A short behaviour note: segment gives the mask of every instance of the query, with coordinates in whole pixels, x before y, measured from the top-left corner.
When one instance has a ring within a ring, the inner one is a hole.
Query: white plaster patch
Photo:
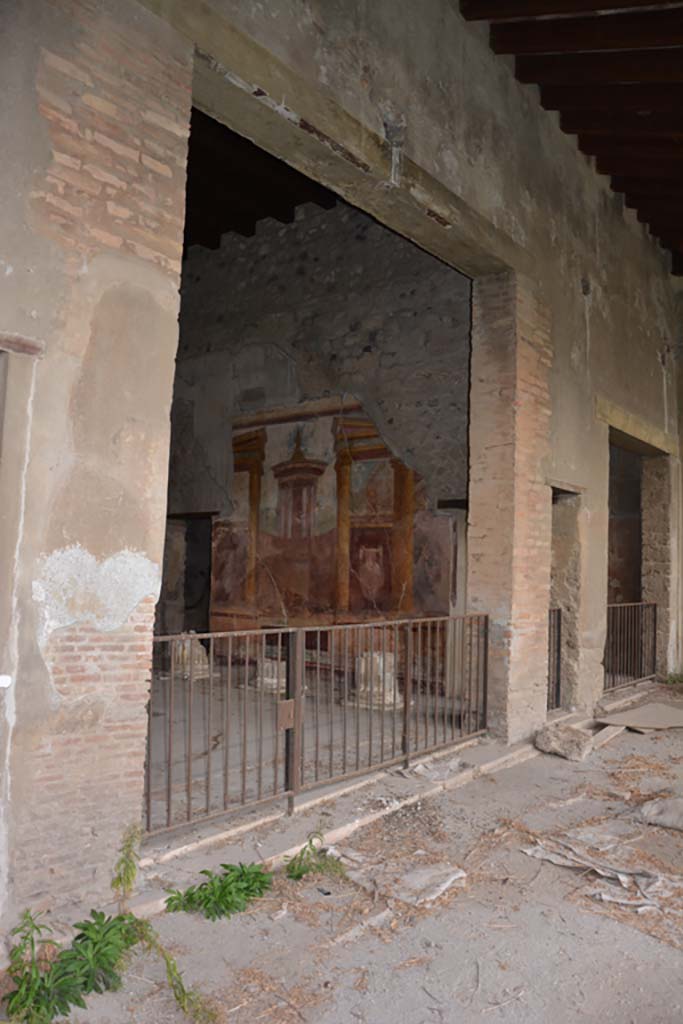
[[[12,677],[9,675],[0,675],[0,689],[6,689],[10,687],[12,683]]]
[[[39,639],[42,646],[54,630],[76,623],[85,623],[103,631],[111,631],[118,628],[126,621],[142,599],[148,596],[158,597],[160,585],[160,568],[140,552],[124,550],[101,561],[77,544],[54,552],[40,560],[38,577],[33,581],[32,597],[41,606],[42,620]]]

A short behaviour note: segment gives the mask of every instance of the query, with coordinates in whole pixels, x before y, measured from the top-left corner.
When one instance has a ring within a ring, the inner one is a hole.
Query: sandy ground
[[[502,1021],[529,1024],[599,1021],[603,1024],[670,1024],[683,1014],[683,900],[669,896],[644,910],[596,900],[596,891],[620,898],[626,893],[617,883],[529,856],[521,851],[553,837],[579,845],[602,863],[645,867],[655,874],[683,875],[683,834],[639,823],[637,806],[653,794],[683,795],[683,735],[679,732],[639,735],[629,731],[578,765],[546,755],[392,814],[352,837],[339,850],[362,865],[362,881],[310,877],[295,884],[278,875],[272,892],[248,912],[214,924],[187,914],[163,914],[154,922],[165,943],[175,952],[186,980],[212,999],[220,1024],[312,1022],[319,1024],[437,1024],[441,1022]],[[72,1024],[178,1024],[185,1019],[172,1003],[159,966],[147,956],[136,956],[129,966],[122,991],[90,999],[88,1010],[72,1014]],[[416,907],[405,901],[405,871],[445,863],[463,868],[467,878],[429,906]]]

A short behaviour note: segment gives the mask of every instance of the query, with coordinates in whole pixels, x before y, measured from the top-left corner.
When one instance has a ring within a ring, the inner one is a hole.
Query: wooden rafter
[[[636,210],[638,217],[672,254],[672,273],[683,274],[683,0],[660,4],[648,0],[461,0],[461,12],[467,20],[490,20],[490,43],[494,52],[514,56],[516,76],[522,83],[539,85],[543,107],[559,112],[562,131],[576,136],[579,149],[593,160],[598,173],[609,175],[614,192],[623,193],[625,206]]]

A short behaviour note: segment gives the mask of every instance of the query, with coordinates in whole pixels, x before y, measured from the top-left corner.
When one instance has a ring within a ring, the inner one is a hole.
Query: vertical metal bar
[[[279,761],[279,739],[278,716],[278,704],[281,698],[280,687],[280,675],[282,639],[282,635],[279,630],[276,635],[276,698],[273,705],[274,754],[273,759],[273,795],[277,795],[278,789]]]
[[[416,657],[415,664],[415,728],[414,745],[416,750],[419,750],[419,732],[421,717],[421,690],[422,674],[421,670],[422,664],[422,636],[421,625],[418,623],[416,627],[417,631]]]
[[[315,673],[316,685],[315,692],[315,756],[314,777],[317,782],[319,779],[319,764],[320,742],[319,702],[320,692],[320,630],[316,630],[316,664]]]
[[[360,769],[360,680],[362,676],[362,653],[360,649],[360,630],[358,626],[354,629],[355,651],[354,668],[355,690],[355,722],[356,744],[355,767],[357,771]]]
[[[242,718],[241,722],[242,732],[241,757],[241,804],[246,803],[247,781],[247,754],[248,732],[248,693],[250,658],[250,638],[248,635],[243,638],[244,642],[244,667],[242,701]]]
[[[209,638],[209,680],[208,701],[207,724],[207,770],[206,793],[206,813],[210,813],[211,805],[212,746],[213,688],[213,638]]]
[[[386,707],[386,664],[387,656],[386,633],[386,624],[381,625],[382,635],[382,649],[381,653],[382,665],[381,680],[382,678],[381,697],[380,741],[380,761],[384,762],[385,746],[385,729]]]
[[[438,701],[437,658],[438,634],[438,622],[429,623],[429,668],[430,682],[432,694],[432,715],[433,737],[433,745],[437,745],[438,731]]]
[[[394,625],[393,630],[393,685],[392,718],[392,758],[396,757],[396,728],[397,706],[397,699],[399,683],[399,666],[400,662],[399,653],[399,633],[398,626]]]
[[[227,681],[224,698],[224,718],[223,741],[224,745],[223,778],[223,801],[224,809],[227,809],[229,800],[229,771],[230,753],[229,749],[230,743],[231,708],[232,672],[233,648],[233,637],[228,636]]]
[[[257,673],[256,677],[258,690],[258,754],[257,777],[257,799],[261,800],[263,792],[262,784],[263,772],[263,725],[264,703],[264,682],[266,647],[266,637],[264,632],[261,638],[261,643],[256,653],[257,663]]]
[[[295,799],[300,790],[303,776],[302,743],[303,700],[305,655],[305,634],[302,629],[288,635],[288,681],[287,698],[294,700],[294,726],[287,730],[286,745],[287,754],[286,769],[286,786],[289,793],[288,802],[288,810],[291,815],[294,810]]]
[[[330,704],[330,762],[329,769],[330,779],[334,775],[335,767],[335,657],[336,653],[335,644],[335,639],[336,633],[334,629],[328,630],[328,647],[330,667],[330,682],[328,689]]]
[[[439,682],[439,696],[443,690],[443,700],[441,704],[441,725],[442,743],[446,744],[446,718],[447,702],[448,698],[447,693],[447,684],[445,668],[446,665],[445,648],[448,620],[443,620],[437,628],[437,652],[438,656],[437,665],[437,679]]]
[[[348,687],[349,665],[349,629],[344,627],[344,658],[343,681],[343,701],[342,738],[343,742],[342,763],[342,772],[346,775],[347,765],[347,726],[348,704]]]
[[[469,709],[468,722],[468,733],[473,732],[473,724],[475,713],[473,694],[473,681],[472,666],[473,644],[472,632],[473,630],[473,621],[471,617],[468,620],[468,684],[469,698],[468,705]]]
[[[155,651],[163,651],[163,647],[153,642],[152,651],[152,670],[150,686],[150,692],[148,704],[148,718],[147,741],[145,772],[145,812],[146,830],[150,832],[152,825],[152,797],[151,793],[152,785],[151,773],[152,753],[153,700],[155,680]]]
[[[413,644],[412,627],[409,622],[404,628],[406,637],[405,650],[405,662],[406,668],[404,688],[402,751],[404,756],[404,766],[408,768],[410,759],[411,747],[410,741],[411,711],[413,683],[412,677],[413,665]]]
[[[192,821],[192,774],[193,740],[192,734],[193,726],[194,671],[194,662],[193,639],[189,638],[186,642],[189,648],[189,669],[187,715],[186,769],[187,809],[187,820]]]
[[[171,639],[170,672],[168,706],[168,754],[167,765],[166,820],[167,827],[172,824],[172,783],[174,739],[174,689],[176,658],[176,641]]]
[[[369,670],[370,676],[369,699],[369,712],[368,721],[369,725],[368,732],[369,736],[368,765],[372,765],[373,730],[374,708],[374,688],[375,666],[375,636],[374,627],[372,624],[369,629],[370,647]]]
[[[488,696],[488,659],[489,637],[489,620],[488,616],[483,616],[483,663],[482,667],[483,673],[483,694],[481,718],[479,725],[480,728],[485,728],[487,724]]]

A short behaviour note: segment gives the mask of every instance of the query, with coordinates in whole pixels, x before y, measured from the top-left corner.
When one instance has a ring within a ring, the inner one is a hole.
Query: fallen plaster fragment
[[[9,675],[0,675],[0,689],[5,689],[10,687],[12,683],[12,677]]]
[[[435,864],[410,870],[398,880],[396,888],[396,897],[402,901],[417,907],[434,902],[456,884],[463,885],[466,879],[466,872],[461,868],[455,868],[449,864]]]
[[[537,748],[543,752],[557,755],[573,761],[582,761],[593,748],[593,739],[592,735],[574,726],[559,723],[544,726],[536,735],[534,741]]]
[[[683,798],[659,798],[647,802],[640,807],[638,819],[648,824],[683,831]]]
[[[522,852],[531,857],[584,872],[592,872],[608,882],[616,882],[629,894],[624,904],[638,908],[643,906],[671,912],[674,899],[680,902],[683,885],[683,878],[655,872],[644,866],[628,867],[595,858],[586,850],[555,837],[548,837],[537,841],[535,846],[522,848]],[[613,889],[599,889],[590,893],[591,897],[600,901],[617,902]]]
[[[683,708],[668,704],[652,702],[626,711],[604,716],[595,720],[600,724],[617,726],[618,725],[638,731],[657,729],[683,728]]]

